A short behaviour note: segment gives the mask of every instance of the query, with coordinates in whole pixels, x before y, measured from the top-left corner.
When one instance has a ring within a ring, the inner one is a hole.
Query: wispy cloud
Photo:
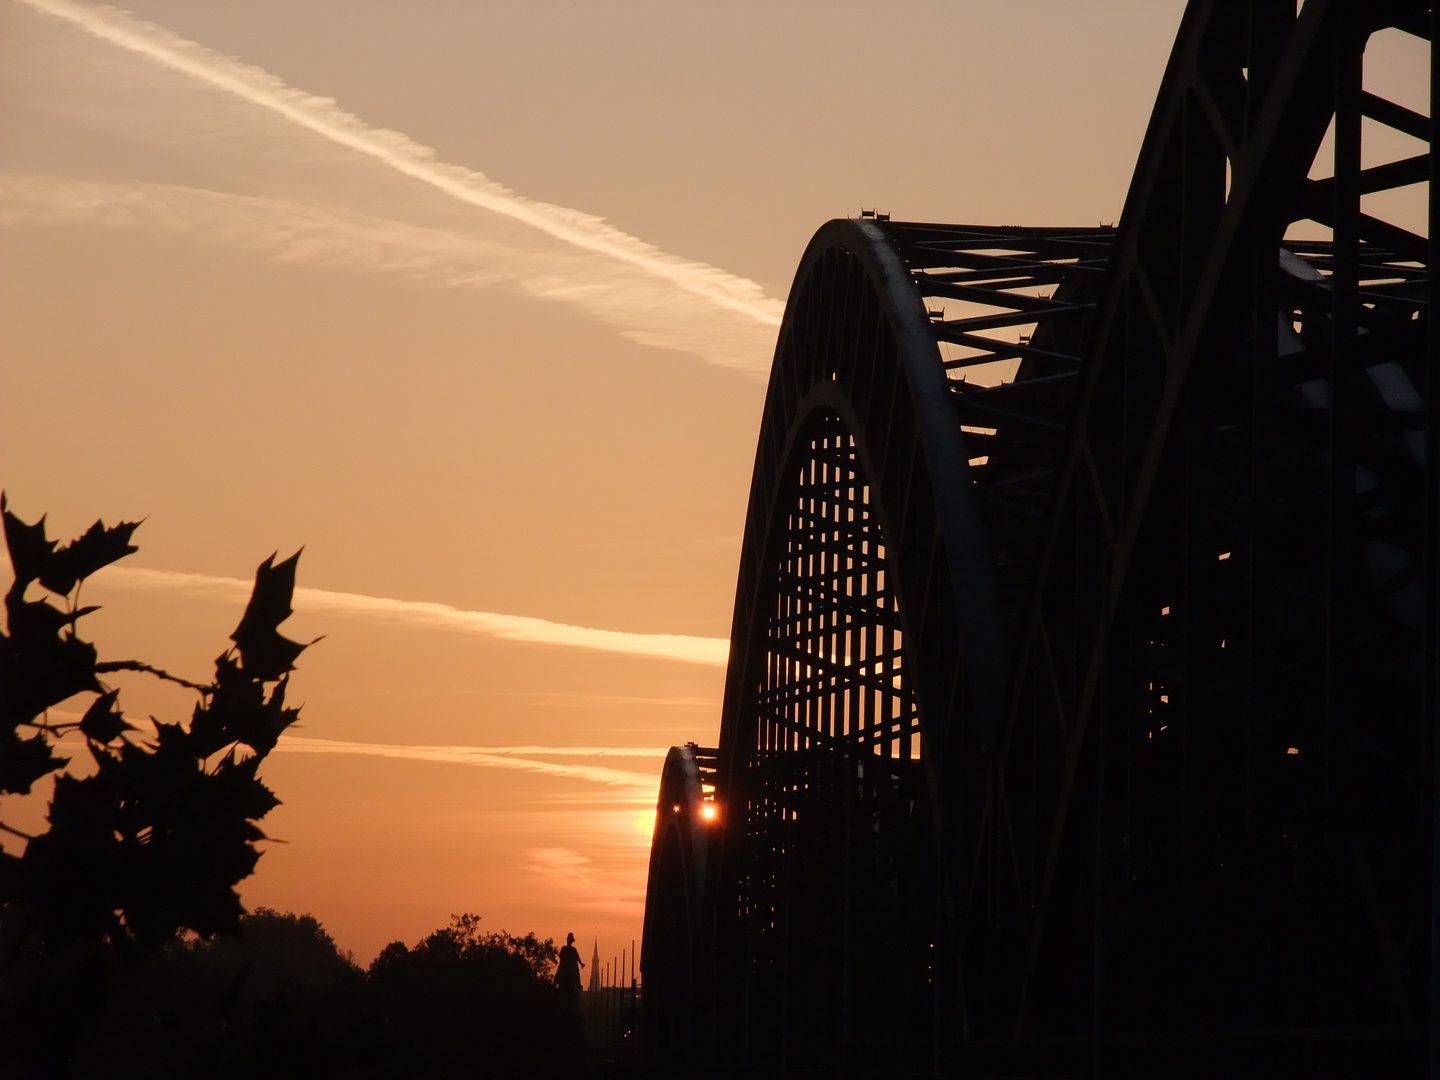
[[[572,707],[577,703],[594,703],[636,705],[670,708],[698,708],[718,710],[720,703],[717,698],[692,696],[666,697],[538,691],[510,691],[505,696],[531,699],[533,704],[540,707]]]
[[[605,874],[586,856],[574,850],[561,847],[542,847],[529,850],[525,868],[550,891],[564,896],[572,907],[638,917],[643,916],[645,893],[644,878],[633,872],[623,875]]]
[[[82,180],[13,171],[0,173],[0,223],[57,225],[78,220],[102,229],[142,231],[153,235],[194,234],[283,261],[299,261],[368,271],[391,272],[439,285],[481,287],[538,275],[548,267],[545,254],[525,250],[491,236],[395,220],[333,206],[319,206],[289,199],[154,182]]]
[[[433,151],[398,132],[373,127],[329,100],[295,89],[266,71],[225,56],[112,7],[61,0],[19,0],[136,59],[261,114],[370,166],[487,217],[512,223],[534,239],[487,244],[462,235],[452,241],[405,221],[385,222],[332,205],[308,208],[284,199],[266,199],[247,183],[241,191],[207,193],[179,185],[135,183],[127,194],[105,193],[99,204],[128,203],[130,212],[149,219],[155,206],[181,206],[183,219],[230,213],[242,228],[273,244],[279,234],[300,237],[288,253],[301,254],[305,237],[320,240],[317,253],[348,243],[363,263],[377,241],[399,262],[439,265],[454,284],[464,277],[476,285],[496,275],[521,282],[530,292],[575,304],[620,326],[638,340],[681,348],[727,366],[763,371],[784,306],[756,283],[708,265],[669,254],[586,213],[524,197],[470,168],[438,161]],[[314,165],[302,147],[287,151],[296,170]],[[107,109],[121,108],[112,74],[106,73]],[[195,129],[214,123],[200,102],[190,122]],[[72,213],[103,207],[83,197],[66,205]],[[199,139],[208,154],[231,151],[211,140]],[[86,116],[87,123],[97,123],[98,110]],[[183,115],[168,121],[183,126]]]
[[[276,752],[359,755],[472,766],[504,768],[583,780],[632,789],[642,789],[652,797],[658,786],[659,770],[648,773],[605,766],[545,761],[529,755],[541,754],[560,757],[647,756],[663,758],[665,751],[657,749],[598,747],[479,747],[460,745],[416,745],[367,743],[303,737],[287,734],[278,741]]]
[[[299,611],[379,620],[479,634],[511,641],[578,648],[698,664],[725,665],[730,644],[724,639],[668,634],[647,634],[582,627],[523,616],[465,610],[438,603],[402,600],[309,588],[296,588],[293,605]],[[253,585],[243,579],[112,565],[96,575],[96,581],[117,587],[245,602]]]
[[[389,744],[315,738],[286,732],[279,739],[274,751],[299,754],[352,755],[517,770],[570,779],[581,779],[623,790],[607,795],[603,802],[654,806],[661,765],[669,747],[613,746],[550,746],[538,744],[503,746]],[[608,766],[547,761],[543,758],[616,758],[647,762],[652,768],[645,772]],[[552,802],[582,801],[591,806],[597,801],[593,791],[583,794],[553,792],[541,800]],[[146,738],[155,735],[154,718],[129,713],[125,718]],[[72,723],[81,720],[83,712],[53,708],[47,714],[51,721]],[[79,744],[83,737],[74,729],[62,733],[61,740]]]

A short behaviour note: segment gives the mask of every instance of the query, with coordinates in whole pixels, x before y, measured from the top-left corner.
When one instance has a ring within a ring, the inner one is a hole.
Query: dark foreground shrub
[[[80,1042],[73,1076],[125,1080],[155,1077],[265,1077],[370,1075],[361,1069],[374,1046],[367,1046],[364,1013],[364,972],[342,954],[314,917],[282,914],[262,908],[242,919],[240,936],[187,941],[177,939],[139,965],[131,977],[113,988],[101,1022]]]
[[[398,941],[387,947],[365,973],[342,953],[315,918],[260,909],[242,920],[242,936],[173,942],[145,961],[110,996],[102,1021],[82,1040],[70,1074],[80,1080],[139,1080],[143,1078],[353,1078],[357,1080],[444,1080],[477,1077],[547,1078],[569,1076],[584,1063],[579,1021],[550,983],[545,942],[500,934],[478,935],[475,916],[462,917],[410,949]]]

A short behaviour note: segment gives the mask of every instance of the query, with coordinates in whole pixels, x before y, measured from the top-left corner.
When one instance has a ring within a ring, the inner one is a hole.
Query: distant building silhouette
[[[600,974],[600,965],[598,949],[598,937],[597,935],[592,953],[592,958],[588,985],[587,989],[593,992],[601,989]]]

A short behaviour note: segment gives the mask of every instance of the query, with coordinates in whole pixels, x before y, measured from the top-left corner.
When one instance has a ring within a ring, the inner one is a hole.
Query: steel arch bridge
[[[1437,1005],[1437,674],[1440,670],[1440,440],[1427,438],[1440,408],[1440,337],[1429,225],[1435,198],[1431,116],[1381,95],[1366,53],[1376,34],[1413,36],[1430,52],[1436,15],[1420,0],[1193,1],[1185,14],[1117,229],[1029,228],[896,223],[876,214],[824,224],[801,260],[776,349],[748,507],[718,747],[672,749],[662,777],[644,930],[645,1034],[651,1059],[676,1069],[1033,1076],[1429,1076]]]

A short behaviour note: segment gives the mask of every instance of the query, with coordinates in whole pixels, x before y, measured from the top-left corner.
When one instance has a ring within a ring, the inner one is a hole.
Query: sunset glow
[[[104,658],[140,658],[191,679],[206,678],[240,614],[258,562],[303,548],[289,634],[307,643],[286,699],[304,709],[260,771],[282,804],[265,819],[264,857],[240,888],[244,904],[312,914],[363,963],[396,938],[412,944],[461,911],[481,914],[484,928],[625,947],[640,937],[650,841],[655,829],[660,771],[671,745],[716,745],[758,426],[783,302],[804,245],[820,222],[877,205],[913,220],[1114,221],[1183,4],[941,3],[588,4],[284,3],[279,0],[129,0],[125,9],[77,0],[0,0],[0,486],[28,521],[48,512],[51,536],[75,536],[96,518],[143,520],[136,555],[84,584],[90,634]],[[115,675],[126,716],[186,719],[194,692],[129,673]],[[956,107],[916,109],[913,73],[944,68]],[[43,823],[46,790],[0,814],[15,826]],[[960,107],[1004,76],[1006,110]],[[718,824],[732,812],[707,798],[696,819]]]

